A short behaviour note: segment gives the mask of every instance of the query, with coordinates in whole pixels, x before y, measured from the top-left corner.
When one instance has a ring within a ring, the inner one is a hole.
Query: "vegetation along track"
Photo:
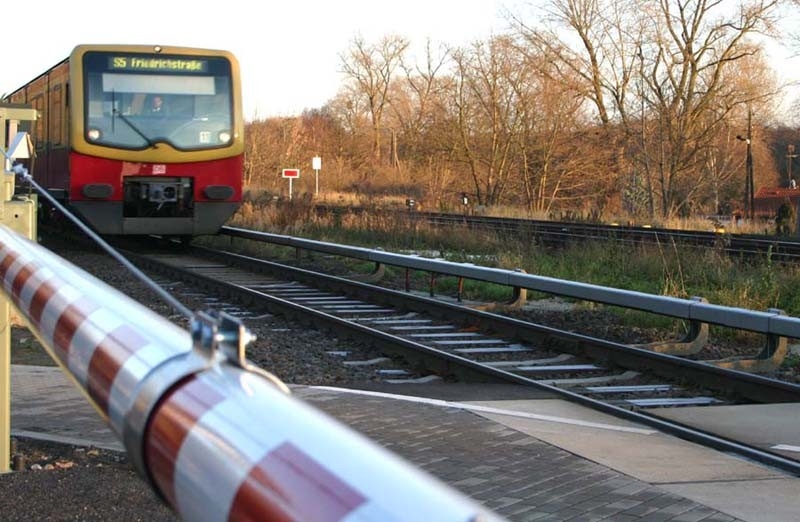
[[[349,350],[331,350],[328,356],[339,358],[342,365],[371,366],[386,383],[453,382],[509,383],[534,387],[611,414],[650,425],[667,432],[726,451],[731,451],[800,474],[800,462],[789,457],[724,439],[652,415],[653,408],[761,403],[800,402],[800,386],[759,376],[556,329],[469,307],[231,253],[192,247],[184,251],[129,254],[140,266],[168,280],[164,284],[173,285],[178,281],[249,309],[252,316],[263,310],[282,315],[372,346],[378,355],[366,357],[361,351],[355,359]]]
[[[430,212],[393,211],[394,215],[404,216],[408,221],[445,229],[465,228],[469,230],[489,232],[502,236],[513,237],[520,241],[529,240],[551,247],[562,247],[569,244],[580,244],[587,241],[611,241],[630,245],[663,244],[678,244],[699,248],[720,250],[734,257],[763,257],[769,255],[773,261],[792,263],[800,262],[800,244],[796,237],[761,234],[737,233],[735,225],[726,230],[722,224],[714,225],[711,219],[707,223],[717,231],[684,230],[642,226],[569,221],[555,221]],[[319,215],[340,215],[350,212],[355,214],[366,213],[366,209],[317,205],[316,210]],[[774,225],[764,224],[765,228],[774,228]],[[379,215],[381,211],[369,210]]]

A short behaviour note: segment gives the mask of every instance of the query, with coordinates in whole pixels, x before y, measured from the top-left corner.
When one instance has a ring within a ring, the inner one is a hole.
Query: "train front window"
[[[233,134],[233,107],[230,63],[227,59],[218,57],[170,56],[89,52],[84,55],[84,81],[85,89],[86,139],[93,144],[139,150],[167,143],[180,150],[199,150],[230,145]]]

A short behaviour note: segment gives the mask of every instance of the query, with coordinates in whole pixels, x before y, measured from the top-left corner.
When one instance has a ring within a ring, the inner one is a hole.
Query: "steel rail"
[[[265,307],[271,312],[290,315],[295,319],[333,330],[369,338],[383,350],[407,356],[411,351],[436,371],[482,382],[501,382],[530,386],[597,410],[649,426],[684,439],[720,450],[737,454],[800,476],[800,461],[721,437],[672,421],[630,410],[497,368],[489,366],[345,319],[244,286],[230,283],[205,275],[182,270],[177,266],[139,255],[138,261],[159,272],[193,282],[217,294]],[[684,377],[704,381],[719,389],[740,393],[745,396],[794,402],[800,401],[800,387],[750,374],[717,368],[710,365],[559,330],[418,296],[414,296],[297,268],[292,268],[236,254],[213,252],[216,258],[240,261],[249,267],[291,273],[293,280],[313,281],[326,286],[345,284],[353,288],[382,294],[387,302],[413,310],[437,311],[451,320],[457,315],[466,316],[485,327],[523,339],[535,337],[546,344],[558,343],[558,348],[573,347],[567,351],[612,362],[624,367],[647,368],[663,375],[674,375],[677,367]],[[731,376],[738,379],[732,384]]]
[[[514,270],[508,270],[386,252],[382,250],[356,247],[225,226],[220,233],[224,235],[300,249],[371,261],[377,263],[509,286],[513,288],[523,288],[543,293],[643,311],[685,320],[711,324],[760,333],[768,336],[800,338],[800,318],[783,315],[779,310],[757,311],[708,303],[699,298],[687,299],[656,295],[524,273]]]
[[[672,242],[696,247],[721,249],[730,255],[770,255],[773,259],[794,262],[800,259],[800,241],[792,237],[733,233],[710,222],[715,227],[714,231],[668,229],[646,225],[607,224],[571,221],[555,221],[485,216],[470,214],[442,213],[415,211],[379,211],[357,207],[335,207],[316,205],[317,212],[322,215],[331,214],[378,212],[390,213],[415,222],[421,222],[440,227],[457,227],[516,236],[520,240],[532,240],[550,244],[564,244],[587,240],[597,240],[636,243]]]
[[[532,323],[490,312],[334,276],[263,260],[240,254],[197,247],[192,248],[203,256],[242,267],[249,270],[276,274],[321,288],[341,291],[355,297],[362,297],[371,302],[429,314],[442,319],[476,325],[509,338],[527,341],[566,351],[585,358],[604,361],[631,369],[650,371],[665,377],[674,377],[677,368],[682,376],[705,384],[712,389],[735,394],[750,401],[767,403],[800,401],[800,386],[741,371],[722,368],[699,361],[695,361]],[[275,304],[274,310],[293,309],[298,317],[315,317],[314,323],[337,327],[342,321],[335,317],[286,300],[201,274],[181,272],[187,277],[216,293],[233,296],[251,303],[258,301]],[[142,264],[164,272],[176,268],[148,257],[131,254]],[[440,359],[444,358],[456,364],[441,367],[460,365],[466,359],[436,350],[418,350]],[[483,365],[471,367],[486,375],[506,376]],[[359,325],[347,329],[373,330]],[[385,335],[379,331],[374,335]]]

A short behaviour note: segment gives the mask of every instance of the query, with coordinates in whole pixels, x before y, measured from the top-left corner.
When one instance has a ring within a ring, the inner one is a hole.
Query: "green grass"
[[[349,244],[397,252],[436,251],[445,259],[507,269],[521,269],[530,274],[679,298],[703,297],[711,303],[763,311],[775,307],[794,317],[800,315],[800,267],[775,263],[769,255],[761,259],[738,260],[719,250],[674,244],[636,245],[608,242],[583,242],[558,249],[545,248],[534,241],[522,241],[514,237],[464,230],[437,229],[393,215],[347,214],[321,219],[304,207],[287,211],[286,207],[245,205],[235,218],[234,225],[317,240]],[[464,283],[464,298],[471,299],[504,300],[511,296],[508,288],[474,281]],[[246,247],[248,253],[269,252],[280,257],[297,255],[293,250],[251,244]],[[435,287],[443,293],[456,294],[458,278],[439,277]],[[430,275],[413,272],[414,288],[428,288]],[[370,271],[372,266],[364,263],[359,270]],[[227,238],[214,239],[227,245]],[[237,240],[239,247],[246,242]]]

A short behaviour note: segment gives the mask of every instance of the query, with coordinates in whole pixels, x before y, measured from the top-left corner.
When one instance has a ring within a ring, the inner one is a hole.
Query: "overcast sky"
[[[318,108],[335,95],[342,82],[340,54],[346,51],[359,33],[369,44],[395,33],[410,40],[413,46],[424,46],[427,37],[436,42],[458,45],[487,37],[506,28],[501,7],[521,3],[516,0],[406,0],[399,2],[356,0],[289,0],[282,2],[257,2],[238,0],[209,1],[139,0],[132,2],[115,2],[92,0],[41,0],[32,11],[17,9],[18,18],[3,17],[5,35],[0,73],[0,94],[9,93],[68,56],[73,47],[79,44],[111,43],[176,45],[230,50],[239,58],[243,79],[245,118],[297,115],[305,108]]]
[[[243,79],[244,110],[247,119],[296,115],[306,108],[319,108],[334,96],[342,83],[340,55],[346,51],[356,36],[361,35],[370,44],[384,36],[396,34],[408,38],[413,48],[422,49],[427,38],[438,44],[461,45],[502,32],[508,27],[503,10],[530,13],[530,6],[543,0],[406,0],[399,2],[372,0],[287,0],[283,2],[255,2],[240,0],[209,1],[139,0],[129,3],[89,0],[40,0],[32,10],[15,9],[16,17],[3,17],[4,41],[0,73],[0,94],[9,93],[69,55],[75,44],[116,43],[192,46],[232,51],[240,61]],[[790,61],[776,50],[776,70],[787,73],[800,70],[797,60]]]

